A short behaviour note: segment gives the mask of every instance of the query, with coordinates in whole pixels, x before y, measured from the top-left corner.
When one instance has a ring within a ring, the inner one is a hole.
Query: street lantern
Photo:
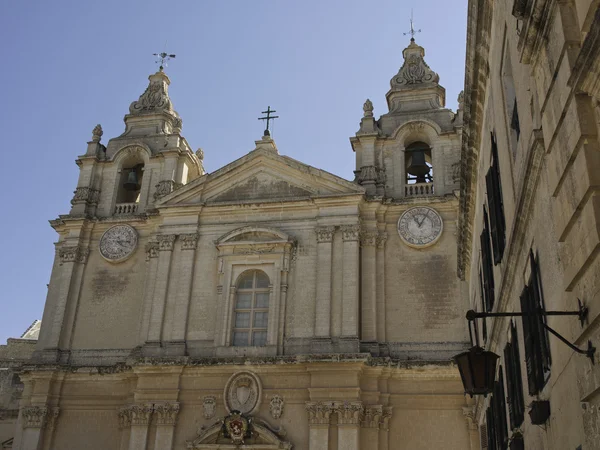
[[[486,350],[479,346],[473,346],[467,351],[457,355],[453,358],[458,367],[466,394],[472,395],[482,395],[486,396],[493,391],[497,361],[499,356],[492,352]]]

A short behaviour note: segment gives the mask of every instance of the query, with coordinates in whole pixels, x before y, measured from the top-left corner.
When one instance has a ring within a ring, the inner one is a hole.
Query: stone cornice
[[[573,67],[572,72],[567,84],[575,89],[576,92],[584,92],[592,96],[598,101],[600,101],[600,9],[597,9],[589,31],[587,34],[577,58]]]
[[[466,268],[470,263],[472,239],[472,226],[475,213],[474,204],[476,196],[476,186],[480,139],[483,122],[483,109],[489,74],[489,65],[488,60],[491,36],[492,0],[469,0],[468,13],[466,64],[464,99],[463,128],[461,150],[460,202],[457,236],[458,249],[457,256],[457,276],[464,281]]]

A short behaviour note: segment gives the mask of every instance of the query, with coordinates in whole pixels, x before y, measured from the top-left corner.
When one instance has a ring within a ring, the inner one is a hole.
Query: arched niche
[[[112,158],[114,173],[114,182],[115,190],[113,198],[113,215],[133,214],[140,213],[146,204],[149,185],[148,176],[145,176],[145,169],[151,156],[151,152],[145,145],[134,144],[122,148],[115,153]]]

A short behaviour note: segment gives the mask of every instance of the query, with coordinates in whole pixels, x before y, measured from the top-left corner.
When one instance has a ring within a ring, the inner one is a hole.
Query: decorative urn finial
[[[94,128],[92,132],[92,142],[99,143],[103,134],[103,132],[102,128],[100,124],[97,124]]]
[[[198,148],[196,152],[196,155],[201,162],[203,161],[204,157],[204,152],[202,148]]]
[[[373,117],[373,105],[369,98],[367,99],[363,105],[364,117]]]

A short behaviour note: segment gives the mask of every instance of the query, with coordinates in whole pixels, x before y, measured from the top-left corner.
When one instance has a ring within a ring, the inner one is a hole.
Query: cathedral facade
[[[389,111],[376,120],[370,100],[365,102],[358,132],[349,140],[356,157],[355,180],[347,180],[283,155],[267,131],[243,157],[209,174],[204,171],[202,150],[194,152],[181,133],[182,122],[168,95],[169,78],[162,70],[150,76],[148,88],[129,108],[123,134],[103,144],[101,126],[95,128],[85,153],[77,158],[80,173],[70,212],[50,222],[58,234],[54,264],[38,342],[29,364],[20,372],[23,389],[13,449],[225,449],[232,448],[329,450],[445,448],[479,448],[478,436],[452,356],[469,346],[464,312],[469,303],[465,283],[457,277],[457,233],[462,114],[445,108],[445,93],[438,76],[424,61],[425,50],[412,39],[386,97]]]

